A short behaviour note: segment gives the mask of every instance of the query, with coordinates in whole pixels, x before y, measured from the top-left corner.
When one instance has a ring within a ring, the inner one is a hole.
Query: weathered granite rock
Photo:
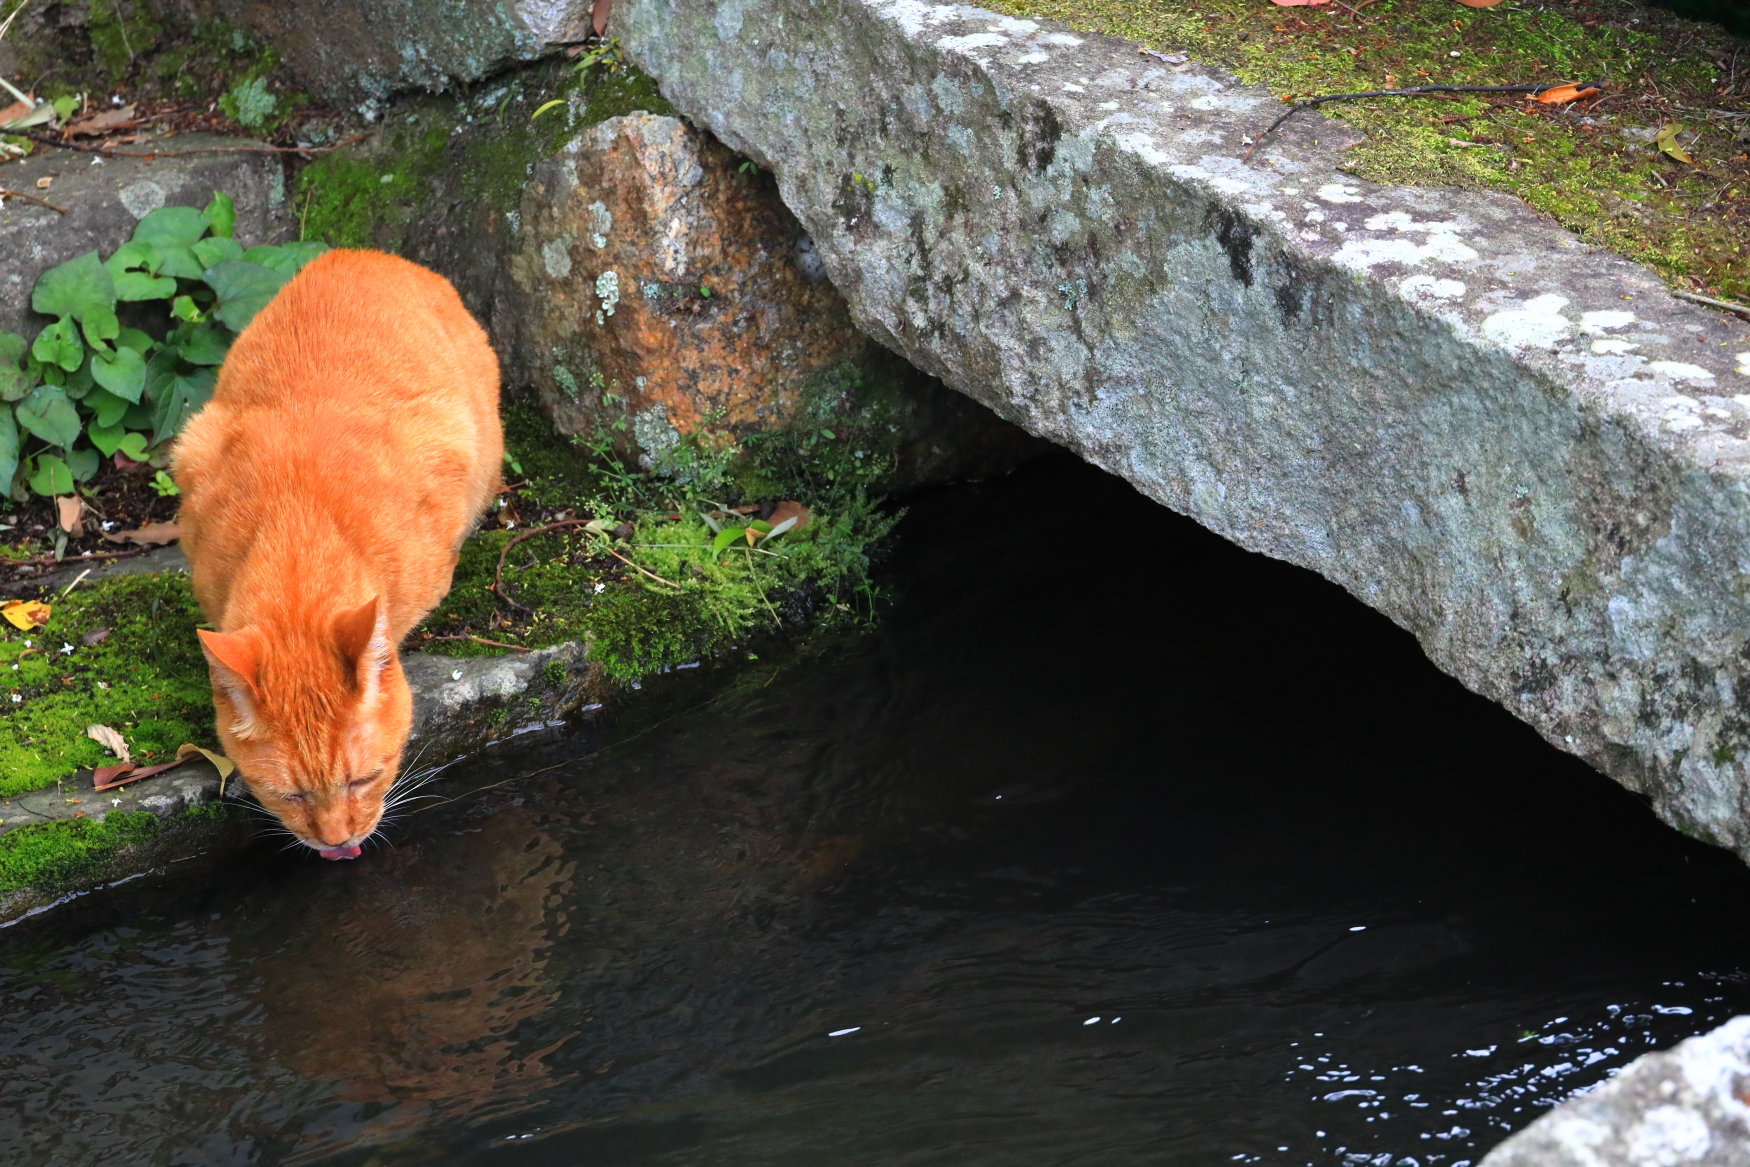
[[[1741,1016],[1708,1033],[1688,1039],[1672,1049],[1642,1056],[1596,1089],[1565,1102],[1495,1148],[1480,1167],[1743,1167],[1750,1162],[1750,1016]]]
[[[1280,108],[1271,95],[1198,65],[1162,65],[1123,42],[970,8],[878,0],[621,0],[610,28],[679,110],[770,170],[864,330],[943,380],[1244,546],[1318,570],[1414,633],[1436,664],[1652,801],[1667,822],[1750,857],[1750,492],[1750,327],[1673,299],[1647,270],[1590,249],[1507,195],[1375,187],[1341,173],[1341,148],[1353,131],[1308,115],[1241,158]]]
[[[158,207],[180,205],[205,206],[216,190],[231,195],[238,210],[234,236],[250,245],[283,241],[295,224],[287,209],[282,157],[267,153],[201,153],[153,158],[95,156],[45,148],[29,157],[0,166],[0,187],[30,193],[65,210],[65,215],[18,199],[0,199],[0,328],[33,338],[49,320],[29,310],[30,292],[42,271],[95,249],[106,255],[129,239],[138,220]],[[197,134],[161,139],[154,143],[168,152],[249,146],[250,142],[213,135]],[[52,180],[48,189],[39,189],[36,182],[46,177]]]
[[[532,382],[560,432],[579,435],[625,416],[646,453],[703,427],[739,434],[792,421],[805,383],[839,362],[867,357],[874,344],[853,327],[848,310],[813,254],[811,242],[779,198],[768,176],[747,172],[723,146],[672,117],[635,113],[592,125],[535,170],[524,191],[510,282],[493,315],[513,357],[513,379]]]
[[[587,36],[592,0],[273,0],[151,0],[152,7],[187,24],[217,18],[270,44],[311,92],[324,100],[347,102],[376,99],[404,89],[441,90],[456,82],[471,83],[516,63],[536,59],[559,45],[580,42]]]

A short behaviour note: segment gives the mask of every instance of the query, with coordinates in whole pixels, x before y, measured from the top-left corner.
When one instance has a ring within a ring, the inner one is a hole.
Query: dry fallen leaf
[[[1330,2],[1328,0],[1271,0],[1271,3],[1280,6],[1315,6]]]
[[[1600,90],[1595,86],[1588,85],[1583,87],[1578,83],[1559,86],[1536,95],[1534,100],[1544,103],[1568,103],[1598,94]]]
[[[44,176],[36,179],[36,188],[40,190],[49,190],[54,180],[54,176]]]
[[[83,634],[81,638],[82,644],[87,647],[92,647],[100,643],[110,635],[111,629],[107,627],[96,627]]]
[[[11,600],[0,606],[0,616],[21,630],[29,632],[46,625],[50,617],[51,611],[50,605],[37,601]]]
[[[119,543],[134,543],[140,545],[165,545],[180,538],[180,529],[175,522],[150,523],[134,530],[106,533],[103,537],[109,541]]]
[[[86,726],[86,736],[100,745],[124,763],[131,762],[129,749],[123,737],[113,728],[99,724]]]
[[[30,103],[18,101],[0,110],[0,126],[22,117],[29,113],[35,106]]]
[[[1502,2],[1502,0],[1458,0],[1458,2],[1467,7],[1474,8],[1485,8],[1492,7]]]
[[[220,774],[222,780],[227,779],[235,770],[235,763],[225,755],[188,743],[184,743],[178,748],[177,755],[178,762],[186,762],[197,756],[203,757],[213,764]]]
[[[794,517],[796,520],[793,529],[799,530],[805,528],[812,518],[811,510],[796,501],[785,500],[776,504],[768,520],[774,527]]]
[[[1690,165],[1694,165],[1694,159],[1678,144],[1677,137],[1685,127],[1679,123],[1666,123],[1651,142],[1655,147],[1677,160]]]
[[[98,136],[115,129],[128,128],[136,124],[134,120],[135,107],[131,103],[120,107],[111,109],[89,116],[69,125],[66,130],[67,136]]]
[[[141,768],[131,763],[120,763],[98,768],[94,772],[94,791],[101,791],[113,788],[156,775],[181,765],[184,763],[180,760]]]
[[[59,527],[73,538],[83,537],[84,532],[82,517],[84,508],[82,500],[76,495],[56,497],[55,501],[57,509]]]

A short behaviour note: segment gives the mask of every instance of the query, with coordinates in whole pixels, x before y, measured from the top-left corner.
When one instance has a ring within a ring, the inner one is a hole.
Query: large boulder
[[[1480,1167],[1743,1167],[1750,1162],[1750,1016],[1741,1016],[1710,1032],[1686,1040],[1670,1050],[1644,1055],[1592,1091],[1568,1100],[1495,1148]]]
[[[805,383],[841,362],[867,358],[873,346],[851,323],[849,312],[813,253],[812,242],[783,205],[768,177],[676,118],[639,112],[592,125],[534,172],[522,195],[519,237],[508,268],[512,280],[493,313],[522,380],[532,383],[562,434],[583,434],[630,414],[638,442],[646,451],[704,427],[742,434],[792,421]]]

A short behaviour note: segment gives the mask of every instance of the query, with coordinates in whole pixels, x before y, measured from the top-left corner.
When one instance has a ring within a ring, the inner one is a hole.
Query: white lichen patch
[[[1735,371],[1742,375],[1750,376],[1750,352],[1741,352],[1736,355],[1737,367]]]
[[[1380,263],[1396,263],[1414,266],[1432,259],[1450,263],[1473,261],[1479,254],[1456,234],[1456,225],[1449,222],[1418,222],[1400,213],[1369,217],[1365,225],[1370,230],[1379,231],[1387,228],[1374,225],[1382,220],[1390,220],[1400,235],[1385,239],[1354,239],[1344,244],[1333,256],[1334,260],[1347,266],[1364,269]],[[1423,243],[1400,236],[1404,232],[1426,233]]]
[[[1700,366],[1685,362],[1659,360],[1649,362],[1645,367],[1647,371],[1676,380],[1687,381],[1711,381],[1715,379],[1712,372]]]
[[[609,270],[600,274],[595,282],[594,289],[601,302],[601,307],[596,314],[598,324],[605,323],[605,317],[614,315],[616,307],[620,300],[620,290],[619,277],[615,271]]]
[[[1629,354],[1640,348],[1639,344],[1620,339],[1599,339],[1591,342],[1590,351],[1594,354],[1608,356],[1617,356]]]
[[[1338,204],[1358,203],[1363,201],[1359,193],[1359,186],[1332,183],[1319,186],[1314,196],[1327,203]]]
[[[1560,313],[1570,302],[1566,297],[1549,294],[1535,297],[1525,302],[1520,308],[1496,312],[1485,319],[1481,327],[1482,336],[1508,348],[1542,347],[1551,349],[1574,330],[1576,324]]]
[[[935,47],[943,51],[965,54],[977,49],[1001,47],[1010,43],[1010,38],[996,33],[975,33],[966,35],[941,37],[935,43]]]
[[[1604,335],[1607,330],[1624,327],[1636,321],[1637,317],[1633,312],[1618,310],[1587,311],[1580,315],[1580,330],[1584,335],[1598,337]]]
[[[557,280],[562,280],[570,277],[572,265],[569,252],[563,240],[554,239],[542,244],[541,253],[544,268],[550,277]]]
[[[1419,274],[1408,277],[1400,283],[1399,290],[1406,298],[1423,303],[1433,302],[1438,303],[1455,301],[1463,297],[1468,287],[1461,281]]]
[[[598,200],[586,207],[589,220],[589,228],[588,243],[598,251],[607,245],[607,237],[612,228],[612,216],[602,201]]]

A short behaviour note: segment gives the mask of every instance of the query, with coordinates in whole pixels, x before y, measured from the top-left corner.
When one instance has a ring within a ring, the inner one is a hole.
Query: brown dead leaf
[[[131,763],[122,763],[98,768],[94,772],[94,791],[101,791],[113,788],[156,775],[182,765],[182,760],[142,768]]]
[[[787,500],[777,503],[767,521],[775,527],[793,517],[797,520],[792,529],[799,530],[805,528],[811,520],[812,515],[809,509],[798,502]]]
[[[1329,0],[1271,0],[1271,3],[1278,6],[1318,6],[1329,2]]]
[[[10,105],[0,110],[0,125],[13,121],[26,115],[34,108],[34,104],[16,101]]]
[[[0,606],[0,616],[21,630],[28,632],[46,625],[50,617],[51,611],[50,605],[37,601],[11,600]]]
[[[40,190],[49,190],[54,180],[54,176],[43,176],[36,180],[36,188]]]
[[[82,500],[77,495],[55,497],[55,503],[57,508],[58,524],[60,528],[74,538],[82,537],[84,533],[82,518],[84,507]]]
[[[139,545],[165,545],[180,538],[180,529],[175,522],[161,522],[148,524],[135,530],[105,533],[104,538],[108,541],[119,543],[133,543]]]
[[[1502,2],[1502,0],[1458,0],[1459,3],[1467,7],[1474,8],[1485,8],[1492,7]]]
[[[1559,86],[1536,95],[1535,100],[1542,103],[1568,103],[1598,94],[1600,90],[1595,86],[1587,85],[1583,89],[1579,83]]]
[[[597,38],[604,36],[610,13],[611,0],[594,0],[591,11],[591,26]]]
[[[221,780],[227,779],[235,770],[235,763],[225,755],[188,743],[184,743],[178,748],[177,757],[179,763],[189,761],[196,757],[203,757],[214,765],[221,775]]]
[[[94,724],[86,726],[86,736],[107,750],[122,762],[132,762],[129,749],[121,734],[112,728],[101,724]]]
[[[81,636],[81,643],[87,647],[92,647],[100,643],[110,635],[111,629],[107,627],[98,627],[89,630]]]
[[[135,106],[131,103],[120,107],[110,109],[88,116],[70,124],[65,131],[68,137],[84,136],[98,136],[118,129],[131,128],[138,123],[134,120]]]

